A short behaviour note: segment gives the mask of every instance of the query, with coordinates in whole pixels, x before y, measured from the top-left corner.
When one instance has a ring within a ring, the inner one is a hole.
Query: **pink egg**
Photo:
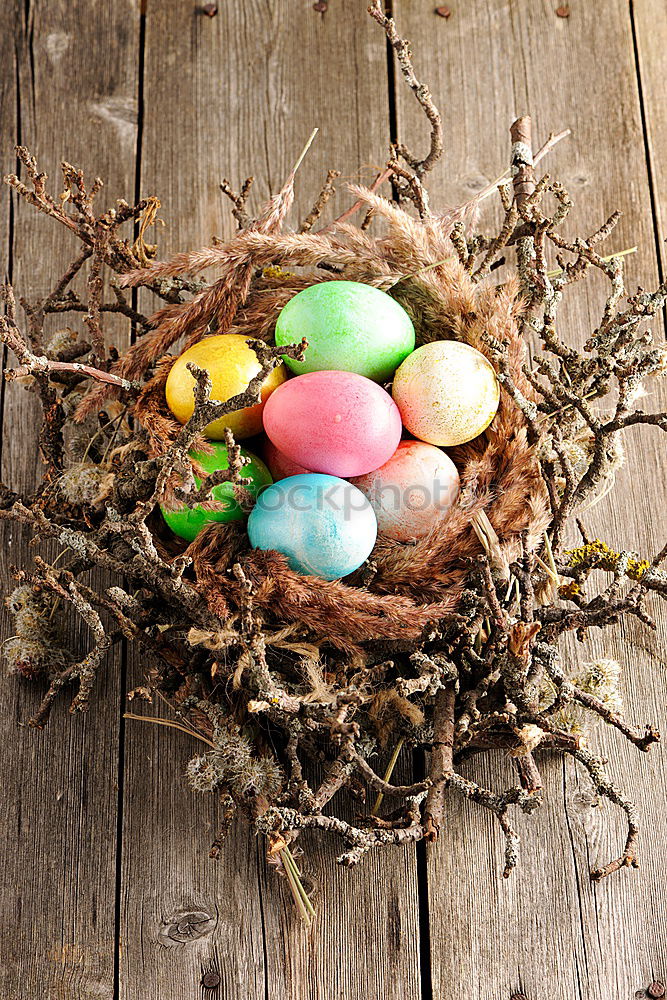
[[[263,452],[264,460],[272,475],[275,482],[291,476],[309,473],[313,470],[307,469],[291,459],[280,451],[268,438],[264,443]]]
[[[446,515],[459,494],[459,477],[455,465],[445,453],[435,446],[419,441],[406,440],[401,442],[392,457],[377,470],[351,480],[367,497],[376,514],[379,533],[402,542],[425,536],[438,520]]]
[[[386,391],[366,377],[348,371],[319,371],[301,375],[282,384],[268,399],[264,412],[264,429],[274,445],[289,458],[312,472],[324,473],[344,478],[361,475],[377,468],[389,459],[398,446],[402,429],[400,414],[396,405]]]

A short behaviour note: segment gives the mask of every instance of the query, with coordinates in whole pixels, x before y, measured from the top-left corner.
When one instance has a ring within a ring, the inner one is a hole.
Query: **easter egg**
[[[379,532],[392,539],[406,541],[424,536],[438,520],[445,516],[459,495],[459,477],[455,465],[445,453],[432,445],[419,441],[404,440],[400,443],[396,451],[386,463],[378,469],[363,476],[351,480],[369,500],[376,514]]]
[[[270,471],[274,482],[292,476],[307,473],[311,471],[302,466],[285,455],[267,438],[263,447],[263,454],[264,460]]]
[[[161,507],[163,518],[171,530],[180,537],[188,541],[193,541],[201,529],[212,522],[227,522],[245,519],[248,513],[236,497],[232,483],[221,483],[214,487],[210,498],[217,506],[212,510],[206,510],[200,505],[190,508],[183,506],[171,510]],[[272,483],[272,478],[268,468],[259,458],[242,448],[241,455],[250,460],[248,464],[243,466],[242,476],[251,480],[244,487],[253,497],[257,497],[262,489]],[[207,473],[227,469],[229,465],[226,444],[215,442],[211,454],[195,451],[188,453]],[[195,483],[200,486],[202,481],[195,475]]]
[[[304,362],[285,358],[285,363],[296,374],[326,370],[340,370],[354,372],[378,382],[388,381],[399,364],[414,350],[415,336],[413,324],[407,312],[389,295],[369,285],[351,281],[331,280],[311,285],[294,296],[281,311],[276,324],[275,341],[278,346],[298,343],[304,336],[309,342]]]
[[[246,389],[251,379],[260,371],[261,367],[254,351],[248,345],[244,336],[232,334],[225,334],[206,337],[188,349],[176,360],[169,373],[165,388],[167,404],[178,421],[184,425],[194,412],[194,395],[195,379],[186,366],[191,362],[208,371],[211,379],[211,399],[225,401]],[[286,380],[287,374],[284,365],[280,365],[267,376],[261,388],[261,403],[232,412],[209,424],[205,431],[207,437],[214,440],[223,440],[225,427],[229,427],[237,439],[242,439],[258,433],[262,430],[262,413],[266,400],[276,387]]]
[[[498,408],[500,392],[499,385],[492,365],[481,353],[467,344],[456,341],[436,341],[418,348],[404,361],[395,374],[392,393],[405,426],[415,437],[435,445],[454,446],[468,442],[480,434],[489,426]]]
[[[248,535],[254,548],[279,551],[286,556],[290,567],[300,573],[331,580],[345,576],[359,567],[372,551],[377,536],[377,524],[374,512],[366,497],[353,485],[337,477],[318,474],[304,474],[287,478],[267,488],[259,498],[248,519]]]
[[[395,403],[383,388],[359,374],[341,371],[323,371],[304,374],[285,382],[268,399],[264,413],[264,428],[272,443],[291,460],[314,472],[325,473],[345,478],[363,474],[379,467],[394,453],[401,436],[401,418]]]

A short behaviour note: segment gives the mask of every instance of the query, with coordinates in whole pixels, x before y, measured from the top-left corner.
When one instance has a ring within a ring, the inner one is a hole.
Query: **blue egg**
[[[279,551],[285,555],[291,568],[300,573],[330,580],[341,578],[357,569],[371,553],[377,537],[376,516],[368,500],[357,487],[338,477],[322,474],[302,474],[283,479],[266,488],[259,497],[248,519],[248,535],[254,548]]]

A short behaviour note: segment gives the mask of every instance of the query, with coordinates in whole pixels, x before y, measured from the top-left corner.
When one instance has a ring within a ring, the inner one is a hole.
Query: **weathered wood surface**
[[[98,1000],[114,997],[119,741],[121,707],[120,656],[110,656],[95,701],[95,717],[69,717],[65,701],[57,706],[48,730],[39,733],[24,726],[40,700],[36,686],[4,676],[1,688],[3,815],[0,860],[2,872],[0,994],[4,1000]],[[2,174],[17,169],[13,149],[17,139],[30,147],[57,186],[60,161],[64,158],[105,179],[111,193],[133,193],[135,167],[137,70],[139,31],[132,0],[116,0],[111,4],[74,0],[54,0],[39,4],[14,0],[3,5],[0,27],[3,84],[2,99]],[[4,245],[0,270],[9,272],[17,287],[33,296],[46,294],[79,249],[73,238],[43,217],[10,199],[6,187],[2,195]],[[38,403],[30,393],[3,392],[2,479],[24,489],[36,484],[40,465],[37,445]],[[0,548],[3,595],[10,589],[10,566],[27,564],[31,555],[21,532],[3,521]],[[8,247],[6,221],[10,212],[15,245]],[[114,332],[117,343],[126,333],[116,325]]]
[[[319,925],[306,936],[278,879],[267,871],[260,844],[241,827],[217,864],[207,858],[215,830],[215,810],[211,800],[188,791],[182,777],[186,761],[198,749],[187,738],[130,722],[127,728],[123,849],[121,998],[191,997],[205,968],[213,967],[222,977],[219,996],[290,1000],[304,995],[305,983],[312,997],[329,997],[333,988],[348,1000],[397,995],[396,988],[412,996],[419,992],[419,936],[414,855],[398,853],[373,859],[350,878],[335,865],[333,852],[315,838],[309,842],[308,865],[322,887]],[[348,179],[368,179],[385,154],[389,115],[385,48],[363,6],[354,0],[337,5],[335,17],[322,18],[309,8],[297,13],[292,4],[220,4],[217,17],[193,16],[192,5],[178,0],[147,9],[141,155],[141,191],[159,194],[167,227],[158,233],[162,252],[198,245],[213,235],[231,234],[236,225],[218,183],[226,176],[236,190],[249,173],[256,177],[250,206],[257,208],[279,189],[314,126],[321,130],[299,173],[292,225],[307,214],[330,166],[341,170]],[[211,915],[210,932],[177,947],[165,948],[162,927],[188,911]],[[360,955],[385,955],[381,962],[360,961]],[[360,901],[376,917],[366,922],[360,911]]]
[[[473,806],[450,803],[451,826],[446,841],[429,851],[429,895],[433,996],[445,996],[469,983],[483,1000],[499,1000],[520,989],[529,999],[631,997],[641,986],[667,975],[665,930],[661,912],[664,889],[664,832],[661,821],[667,789],[663,759],[641,757],[621,739],[600,733],[611,773],[636,790],[645,818],[641,873],[625,872],[595,887],[589,882],[588,869],[614,855],[624,836],[622,819],[608,803],[592,809],[589,784],[568,765],[555,761],[546,770],[545,808],[521,824],[524,862],[509,882],[500,880],[502,843],[492,823]],[[536,141],[567,125],[574,134],[554,150],[544,167],[563,182],[576,202],[569,224],[570,232],[592,231],[617,207],[625,213],[609,250],[639,245],[638,254],[628,260],[628,282],[649,287],[657,281],[656,250],[630,11],[623,0],[594,4],[572,3],[569,19],[556,16],[553,2],[510,3],[472,0],[436,24],[425,4],[398,3],[397,18],[418,56],[420,70],[446,114],[449,154],[429,184],[434,204],[458,204],[500,173],[499,150],[506,147],[506,124],[519,113],[532,113]],[[583,518],[593,533],[647,553],[659,550],[666,525],[660,501],[667,483],[665,444],[657,435],[645,434],[631,442],[616,491]],[[664,619],[656,635],[632,626],[570,651],[584,660],[607,654],[629,665],[625,693],[631,716],[640,724],[651,719],[665,729],[665,677],[659,651],[667,638]],[[600,281],[585,292],[578,286],[560,316],[567,341],[580,346],[593,328],[606,292]],[[661,4],[643,3],[637,39],[656,53],[667,37],[656,37],[653,16]],[[398,91],[398,126],[410,137],[423,128],[408,95]],[[648,107],[665,99],[660,75],[641,80]],[[487,762],[473,773],[486,785],[498,783],[497,767]],[[664,149],[665,129],[651,138],[654,154]],[[653,402],[667,403],[665,388],[652,384]],[[647,53],[645,74],[659,69]]]
[[[44,734],[20,728],[35,702],[34,692],[11,677],[1,683],[4,765],[2,953],[0,991],[3,1000],[184,999],[194,998],[362,1000],[467,996],[504,1000],[520,988],[530,1000],[628,1000],[652,979],[666,979],[662,813],[667,789],[663,750],[644,757],[605,735],[611,771],[638,790],[646,820],[641,844],[643,868],[591,888],[587,869],[616,850],[623,826],[610,805],[592,809],[587,782],[559,762],[547,768],[546,808],[522,825],[523,865],[508,883],[499,878],[502,844],[484,811],[453,802],[441,842],[428,852],[428,879],[418,879],[415,852],[397,850],[368,860],[358,872],[340,872],[327,845],[307,840],[307,870],[320,885],[318,921],[308,934],[301,928],[277,879],[266,868],[259,845],[240,829],[217,864],[206,857],[216,824],[209,802],[184,788],[182,769],[194,749],[185,737],[121,720],[120,665],[112,664],[95,697],[95,719],[69,718],[62,706]],[[277,189],[313,126],[322,130],[300,173],[295,219],[306,211],[330,165],[351,179],[367,178],[384,159],[392,98],[383,41],[358,0],[332,0],[323,16],[307,1],[221,3],[216,18],[198,13],[194,0],[148,0],[143,18],[138,0],[14,2],[0,31],[2,171],[14,168],[11,146],[18,136],[35,150],[52,176],[62,156],[105,178],[110,196],[134,196],[136,174],[143,193],[158,193],[167,227],[158,234],[163,252],[230,232],[232,224],[217,182],[226,175],[235,187],[251,171],[257,176],[255,204]],[[466,0],[441,19],[426,0],[393,0],[399,27],[411,38],[417,66],[446,115],[447,154],[430,183],[435,208],[464,201],[505,167],[509,123],[517,113],[532,113],[537,139],[567,124],[575,134],[552,154],[547,168],[564,181],[577,201],[571,230],[595,226],[616,207],[626,212],[613,247],[640,246],[629,265],[630,281],[654,283],[665,229],[667,123],[664,84],[667,14],[660,0],[573,2],[569,19],[555,15],[556,0]],[[658,432],[633,441],[616,492],[587,515],[591,529],[652,553],[662,540],[667,463]],[[657,635],[634,629],[574,655],[614,654],[630,667],[626,695],[634,719],[663,723],[667,693],[660,652],[667,647],[664,617]],[[44,290],[56,273],[50,261],[65,242],[49,222],[12,205],[4,193],[0,229],[7,270],[22,290]],[[33,482],[38,464],[29,396],[14,390],[3,397],[2,477],[12,485]],[[565,319],[572,342],[580,342],[596,316],[603,288],[594,285],[583,295],[578,287]],[[425,143],[424,125],[399,78],[394,99],[399,135]],[[26,555],[18,533],[5,530],[0,551],[2,578]],[[222,976],[218,991],[201,990],[201,972],[213,968]],[[499,782],[488,762],[476,772],[487,785]],[[128,685],[141,677],[141,663],[129,663]]]

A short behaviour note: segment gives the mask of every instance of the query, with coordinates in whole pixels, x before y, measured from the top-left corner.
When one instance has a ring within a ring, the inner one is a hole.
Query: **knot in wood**
[[[220,985],[221,979],[220,974],[213,970],[211,970],[202,975],[201,985],[206,989],[215,989]]]
[[[215,928],[217,921],[215,917],[204,911],[183,911],[175,914],[163,923],[160,929],[159,936],[160,943],[168,947],[189,942],[210,934]]]

